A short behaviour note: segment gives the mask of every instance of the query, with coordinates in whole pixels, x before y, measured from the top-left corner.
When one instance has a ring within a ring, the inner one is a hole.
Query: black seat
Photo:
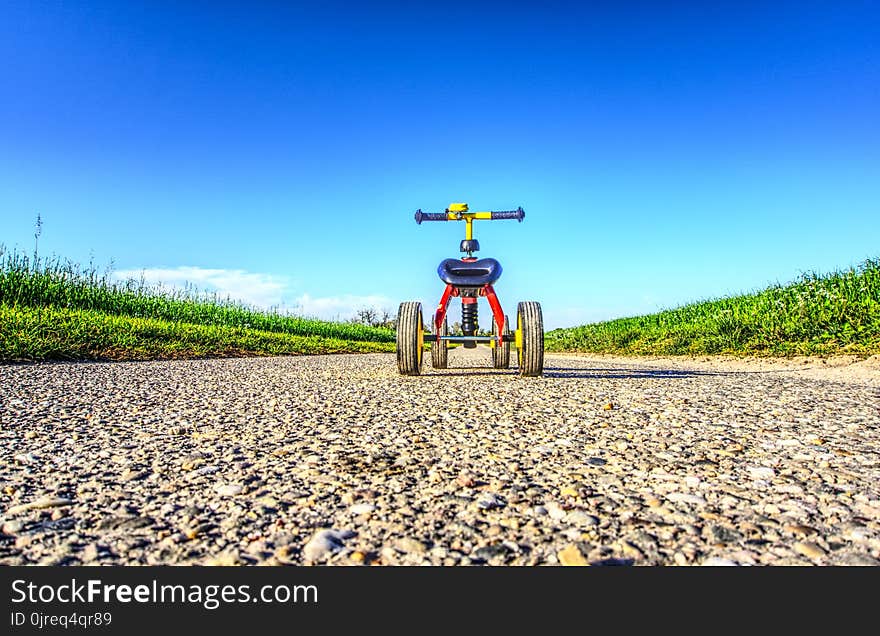
[[[458,287],[477,287],[494,283],[502,275],[502,268],[499,262],[492,258],[484,258],[469,262],[456,259],[445,259],[438,267],[438,276],[446,283]]]

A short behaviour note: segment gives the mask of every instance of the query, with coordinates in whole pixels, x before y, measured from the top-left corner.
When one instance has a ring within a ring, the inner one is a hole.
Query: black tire
[[[537,377],[542,375],[543,370],[544,337],[541,305],[537,302],[529,301],[519,303],[517,313],[517,329],[519,333],[517,355],[520,375],[526,377]]]
[[[423,348],[423,327],[421,303],[414,301],[400,303],[397,321],[396,342],[397,360],[399,372],[404,375],[419,375],[421,371]]]
[[[448,364],[448,341],[435,342],[437,341],[431,343],[431,351],[432,367],[435,369],[446,369]],[[444,321],[439,334],[443,336],[448,335],[448,322],[444,317]]]
[[[505,342],[499,347],[496,343],[492,348],[492,353],[493,367],[497,369],[508,369],[510,362],[510,342]],[[505,315],[505,325],[503,335],[508,336],[511,334],[509,317]],[[493,318],[493,332],[497,338],[499,332],[497,322]]]

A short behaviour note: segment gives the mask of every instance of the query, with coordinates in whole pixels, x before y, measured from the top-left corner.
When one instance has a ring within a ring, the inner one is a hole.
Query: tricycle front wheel
[[[448,341],[442,340],[440,341],[435,341],[431,343],[431,353],[432,365],[434,369],[446,369],[448,365]],[[440,335],[444,336],[448,335],[448,322],[445,318],[443,324],[440,330]]]
[[[509,368],[510,358],[510,341],[505,341],[499,346],[496,341],[492,343],[492,353],[493,367],[497,369],[505,369]],[[498,335],[507,336],[511,334],[509,317],[505,315],[504,327],[503,331],[499,331],[499,327],[496,321],[493,319],[494,334],[497,339]]]

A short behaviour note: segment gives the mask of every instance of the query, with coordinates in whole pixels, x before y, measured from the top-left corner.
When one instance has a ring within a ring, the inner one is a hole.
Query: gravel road
[[[880,368],[874,363],[826,365],[819,361],[750,364],[720,360],[635,360],[565,356],[547,357],[545,377],[532,380],[488,368],[489,350],[451,350],[449,369],[414,378],[398,376],[393,354],[115,363],[0,365],[0,563],[5,564],[645,564],[880,564]]]

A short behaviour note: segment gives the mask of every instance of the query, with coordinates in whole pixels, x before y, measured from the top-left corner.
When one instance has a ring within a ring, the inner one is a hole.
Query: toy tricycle
[[[406,375],[417,375],[421,372],[424,344],[430,342],[432,364],[435,369],[446,369],[448,360],[448,342],[460,342],[466,348],[475,348],[479,342],[487,342],[491,346],[493,367],[497,369],[509,369],[511,341],[515,344],[520,375],[534,377],[542,375],[544,339],[541,307],[538,302],[528,301],[518,303],[516,331],[511,333],[508,317],[504,313],[493,287],[503,271],[500,263],[492,258],[476,258],[472,255],[479,250],[479,243],[473,236],[473,220],[525,219],[522,207],[512,211],[470,212],[466,203],[452,203],[443,213],[425,213],[420,209],[415,212],[415,220],[419,225],[424,221],[466,221],[466,235],[460,246],[460,252],[467,254],[460,259],[444,259],[438,267],[438,275],[446,286],[433,317],[432,325],[433,333],[424,333],[421,302],[409,301],[400,304],[397,321],[396,349],[399,373]],[[493,314],[494,335],[478,335],[478,299],[481,295],[487,299]],[[450,335],[446,315],[451,297],[461,297],[462,308],[461,335]]]

